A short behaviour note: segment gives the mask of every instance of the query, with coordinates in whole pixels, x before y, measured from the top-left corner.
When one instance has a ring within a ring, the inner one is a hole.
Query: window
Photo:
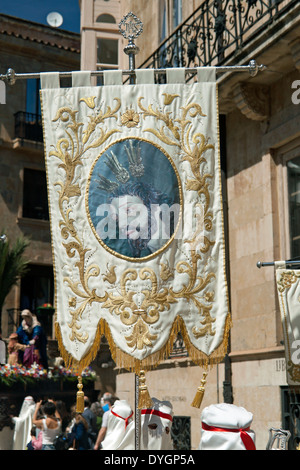
[[[161,17],[161,29],[160,42],[161,42],[166,38],[167,34],[167,18],[166,5],[164,2],[163,7],[163,9]]]
[[[97,66],[103,68],[117,68],[118,64],[118,39],[98,38],[97,41]]]
[[[44,220],[49,220],[47,192],[46,175],[45,171],[29,169],[24,168],[23,195],[23,217]]]
[[[170,36],[182,21],[182,0],[165,0],[163,4],[161,4],[160,17],[160,41],[162,42],[166,37]],[[182,38],[180,34],[173,40],[172,47],[172,54],[168,49],[167,43],[161,46],[159,54],[158,60],[162,67],[166,68],[170,67],[183,67],[182,60],[181,61],[182,53]]]
[[[41,110],[39,94],[40,86],[40,80],[38,79],[29,79],[27,80],[26,81],[26,112],[28,113],[37,114],[41,114]]]
[[[182,0],[173,0],[173,28],[175,29],[182,21]]]
[[[290,246],[291,258],[300,257],[300,156],[294,159],[287,162],[288,182],[288,199],[289,203],[290,225]]]
[[[101,15],[97,17],[96,22],[109,23],[115,24],[116,22],[115,18],[112,15],[108,14],[101,14]]]
[[[172,33],[182,21],[182,0],[165,0],[163,4],[161,4],[161,12],[160,10],[161,24],[160,30],[161,32],[161,41],[165,39],[168,36],[172,34]]]
[[[53,268],[50,266],[30,265],[28,271],[24,277],[22,277],[21,282],[20,310],[27,309],[36,314],[45,332],[47,337],[52,337],[52,315],[48,315],[47,311],[39,310],[37,309],[45,304],[49,304],[53,305],[54,293],[54,287]]]
[[[29,140],[37,142],[43,142],[43,133],[41,117],[41,108],[39,95],[40,85],[40,79],[28,79],[26,82],[26,110],[20,109],[14,114],[15,120],[15,133],[14,137],[18,139],[22,139]]]

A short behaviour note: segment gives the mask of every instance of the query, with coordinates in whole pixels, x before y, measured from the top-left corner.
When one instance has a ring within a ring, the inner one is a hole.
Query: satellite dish
[[[63,18],[61,14],[57,12],[52,12],[47,15],[47,22],[50,26],[54,27],[58,27],[62,25],[63,21]]]

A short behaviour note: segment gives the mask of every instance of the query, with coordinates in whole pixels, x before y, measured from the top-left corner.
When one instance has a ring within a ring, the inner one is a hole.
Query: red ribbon
[[[115,416],[124,420],[125,422],[125,429],[126,429],[129,423],[128,424],[129,419],[133,416],[133,410],[131,413],[127,418],[125,418],[121,416],[116,413],[111,409],[111,413]]]
[[[250,427],[237,429],[226,428],[222,428],[210,426],[203,422],[202,425],[202,429],[207,431],[226,432],[235,432],[233,433],[239,432],[240,434],[241,439],[245,446],[246,450],[256,450],[255,444],[254,443],[251,437],[246,431],[250,431]]]
[[[172,416],[170,414],[164,413],[154,409],[142,409],[141,412],[142,415],[148,414],[152,415],[156,415],[165,419],[167,419],[171,421],[173,420]]]

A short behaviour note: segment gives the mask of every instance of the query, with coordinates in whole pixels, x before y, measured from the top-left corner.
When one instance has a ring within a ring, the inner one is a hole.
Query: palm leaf
[[[19,237],[12,246],[9,241],[0,244],[0,314],[5,300],[5,299],[14,285],[16,285],[19,279],[27,272],[29,261],[24,257],[24,253],[30,242],[27,238]]]

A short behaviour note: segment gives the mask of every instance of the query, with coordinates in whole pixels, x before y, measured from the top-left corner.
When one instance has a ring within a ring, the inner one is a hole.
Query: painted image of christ
[[[180,193],[177,173],[167,156],[158,148],[149,142],[138,139],[128,139],[115,143],[100,156],[93,168],[90,180],[88,203],[88,209],[95,233],[104,245],[117,254],[134,259],[147,257],[164,247],[173,235],[180,216]]]

